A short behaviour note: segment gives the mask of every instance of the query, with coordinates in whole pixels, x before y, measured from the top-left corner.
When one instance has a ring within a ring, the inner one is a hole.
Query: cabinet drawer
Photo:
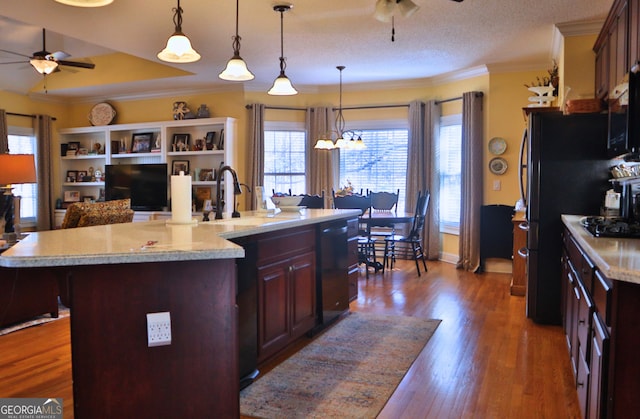
[[[567,242],[567,249],[571,260],[578,276],[582,281],[586,289],[590,294],[593,284],[593,274],[595,269],[595,265],[590,259],[582,250],[571,236]]]
[[[611,301],[613,288],[613,282],[604,276],[601,272],[596,270],[594,280],[594,284],[592,294],[595,306],[597,310],[607,326],[611,327],[612,321],[611,317],[612,305]]]
[[[260,236],[258,243],[258,260],[260,264],[265,264],[272,260],[281,260],[291,255],[299,254],[308,251],[312,251],[315,247],[315,229],[304,227],[305,228],[287,230],[283,233],[274,232],[269,235],[265,234]]]
[[[593,311],[593,302],[588,294],[578,280],[578,291],[580,294],[580,299],[578,305],[577,334],[580,348],[584,352],[583,356],[588,359],[589,354],[591,319]]]
[[[352,219],[347,221],[347,233],[348,237],[354,237],[358,235],[358,219]]]

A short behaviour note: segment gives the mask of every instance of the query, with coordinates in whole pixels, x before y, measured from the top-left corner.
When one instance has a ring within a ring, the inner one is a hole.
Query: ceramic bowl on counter
[[[271,199],[275,206],[279,208],[286,208],[295,207],[299,205],[303,197],[293,195],[295,196],[272,196]]]

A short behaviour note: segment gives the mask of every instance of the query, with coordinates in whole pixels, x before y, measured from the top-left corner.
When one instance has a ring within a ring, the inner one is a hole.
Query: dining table
[[[359,218],[359,222],[361,226],[360,230],[365,232],[371,239],[371,231],[372,227],[377,227],[392,228],[395,230],[401,225],[408,225],[412,223],[414,215],[412,213],[404,211],[384,211],[367,209]],[[373,248],[373,258],[370,257],[362,252],[359,256],[363,263],[365,263],[366,267],[373,267],[376,272],[383,269],[382,264],[376,260],[375,253],[375,242]]]

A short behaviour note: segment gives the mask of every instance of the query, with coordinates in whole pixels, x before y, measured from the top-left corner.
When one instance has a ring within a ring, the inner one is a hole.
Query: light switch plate
[[[171,344],[171,325],[170,312],[159,312],[155,313],[147,313],[147,323],[148,347],[162,346]]]

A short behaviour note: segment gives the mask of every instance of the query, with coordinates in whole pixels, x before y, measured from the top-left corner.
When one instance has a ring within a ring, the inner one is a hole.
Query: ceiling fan
[[[30,56],[2,49],[0,51],[20,56],[27,58],[36,71],[41,74],[50,74],[55,71],[60,71],[59,66],[73,67],[80,68],[91,69],[95,68],[95,64],[91,63],[75,61],[64,60],[70,56],[70,55],[62,51],[51,53],[46,50],[46,33],[43,27],[42,34],[43,46],[41,51],[35,52]],[[2,62],[1,64],[10,64],[23,63],[27,61],[16,61],[12,62]]]
[[[396,7],[398,11],[404,18],[408,17],[418,10],[419,6],[415,4],[412,0],[376,0],[374,15],[375,19],[382,22],[392,22],[392,32],[391,41],[395,42],[395,25],[394,16]],[[451,0],[457,2],[461,2],[464,0]]]

